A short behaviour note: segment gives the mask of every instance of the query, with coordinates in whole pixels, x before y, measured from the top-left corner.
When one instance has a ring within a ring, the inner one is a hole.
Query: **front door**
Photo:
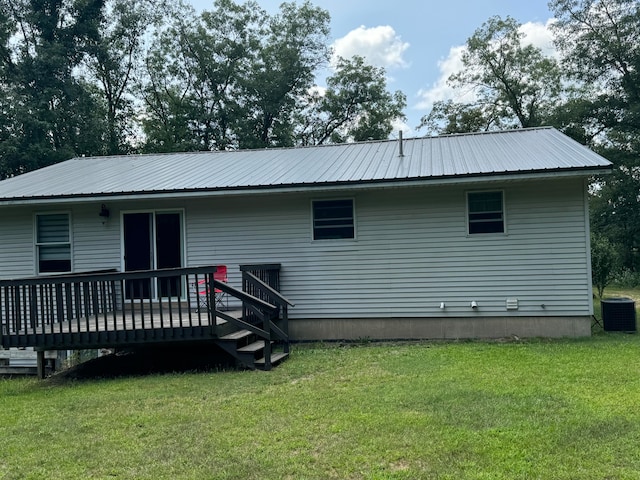
[[[178,212],[135,212],[137,213],[123,213],[124,271],[137,271],[179,267],[183,266],[182,225],[182,214]],[[153,298],[158,295],[180,297],[182,292],[182,283],[179,276],[169,278],[161,278],[157,285],[149,280],[135,280],[127,282],[126,291],[126,298]]]

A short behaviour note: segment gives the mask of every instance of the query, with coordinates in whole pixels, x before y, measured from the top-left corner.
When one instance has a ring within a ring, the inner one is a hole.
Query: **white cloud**
[[[447,57],[438,62],[439,78],[428,88],[419,90],[417,94],[419,99],[414,108],[420,110],[429,110],[435,101],[444,101],[450,99],[461,102],[473,101],[472,91],[466,92],[455,91],[447,85],[447,80],[451,74],[456,73],[462,70],[462,56],[466,48],[465,45],[451,47]],[[545,24],[534,22],[528,22],[522,25],[520,29],[524,35],[523,40],[524,45],[531,44],[541,49],[544,55],[558,58],[558,53],[553,44],[553,35],[550,27],[555,20],[550,18]]]
[[[336,40],[333,45],[334,53],[334,62],[336,57],[350,58],[356,55],[364,57],[368,63],[376,66],[388,68],[407,67],[408,65],[403,56],[404,52],[408,49],[409,43],[402,41],[400,37],[391,26],[380,26],[369,28],[361,26],[348,33],[343,37]]]
[[[542,52],[545,56],[554,57],[559,60],[559,53],[553,43],[553,35],[551,27],[556,20],[552,18],[550,19],[544,24],[537,22],[528,22],[521,25],[520,30],[524,35],[523,42],[525,45],[530,44],[541,49]]]
[[[399,119],[393,119],[392,124],[393,128],[389,138],[398,138],[398,132],[401,130],[403,133],[404,138],[408,138],[414,135],[414,130],[406,122]]]
[[[454,98],[455,93],[453,89],[447,85],[447,81],[448,77],[462,69],[462,56],[466,46],[456,46],[450,48],[448,56],[438,62],[439,78],[427,89],[420,89],[418,92],[419,101],[415,108],[418,109],[429,109],[436,101]]]

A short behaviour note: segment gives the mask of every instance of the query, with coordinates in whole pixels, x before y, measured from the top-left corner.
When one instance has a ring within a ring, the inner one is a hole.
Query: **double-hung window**
[[[351,239],[355,238],[354,208],[354,203],[352,199],[341,199],[337,200],[316,200],[312,202],[313,218],[313,240],[339,239]]]
[[[71,252],[70,229],[70,216],[66,213],[57,213],[53,214],[36,214],[36,253],[37,257],[38,273],[58,273],[71,272]]]
[[[489,191],[487,192],[470,192],[467,194],[468,206],[468,234],[495,233],[505,233],[503,191]]]

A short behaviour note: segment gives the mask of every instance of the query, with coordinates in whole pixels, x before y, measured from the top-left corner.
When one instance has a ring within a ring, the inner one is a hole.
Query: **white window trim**
[[[481,238],[489,236],[508,236],[507,224],[508,226],[506,208],[506,193],[504,189],[483,189],[481,190],[471,190],[465,191],[465,225],[467,237],[476,238]],[[469,208],[469,194],[480,193],[491,193],[494,192],[501,192],[502,196],[502,210],[503,232],[471,233],[469,230],[469,223],[470,225],[469,217],[470,213]]]
[[[67,210],[68,211],[57,211],[35,212],[33,218],[33,234],[34,256],[34,269],[35,275],[61,275],[73,273],[74,269],[73,264],[74,253],[72,227],[72,217],[71,212]],[[68,219],[68,229],[69,241],[64,243],[60,242],[56,243],[42,243],[38,242],[38,216],[47,216],[48,215],[66,215]],[[60,245],[69,245],[70,263],[70,270],[62,272],[40,272],[40,264],[39,247],[45,245],[43,246]]]
[[[356,201],[354,197],[329,197],[327,198],[313,198],[310,202],[310,234],[312,243],[317,242],[325,243],[340,242],[353,242],[357,240],[357,230]],[[353,228],[354,232],[353,237],[349,238],[323,239],[315,239],[314,230],[315,226],[314,225],[315,221],[314,214],[314,202],[323,201],[345,201],[349,199],[352,203]]]

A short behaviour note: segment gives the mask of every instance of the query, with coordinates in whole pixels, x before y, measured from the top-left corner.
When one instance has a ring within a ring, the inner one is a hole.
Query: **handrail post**
[[[290,353],[290,344],[288,324],[288,308],[286,304],[281,306],[282,312],[282,324],[283,330],[287,335],[283,348],[284,348],[284,353]]]
[[[209,274],[206,274],[206,279],[205,283],[206,287],[207,305],[211,306],[212,304],[213,308],[208,308],[209,320],[211,326],[212,334],[216,335],[218,330],[217,325],[217,311],[218,311],[215,298],[215,286],[214,277],[213,273]]]
[[[272,346],[271,342],[272,334],[272,324],[270,315],[266,315],[263,324],[263,331],[267,332],[267,336],[264,340],[264,350],[265,366],[265,370],[271,370],[272,366],[271,362]]]

